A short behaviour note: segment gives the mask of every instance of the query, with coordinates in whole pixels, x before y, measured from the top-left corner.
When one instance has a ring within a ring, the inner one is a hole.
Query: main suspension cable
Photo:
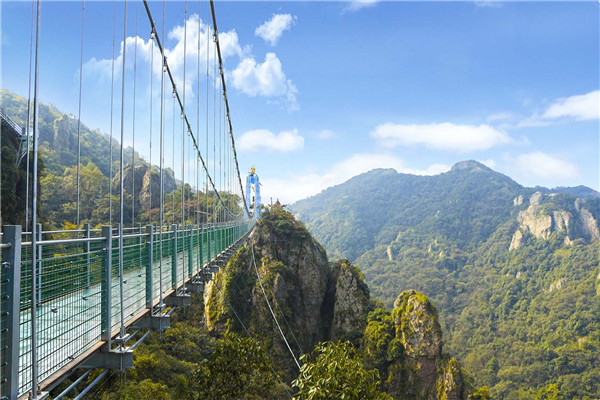
[[[192,130],[191,125],[183,109],[183,102],[177,90],[175,80],[164,55],[163,45],[164,41],[164,31],[162,43],[158,37],[156,39],[157,45],[163,55],[164,65],[165,72],[166,72],[173,88],[174,95],[182,112],[182,118],[184,119],[187,129],[190,133],[193,145],[202,163],[203,168],[207,170],[207,166],[203,158]],[[218,191],[210,174],[207,174],[208,180],[220,203],[224,206],[224,203]],[[154,26],[153,18],[148,5],[148,0],[144,0],[146,12],[152,26]],[[239,181],[241,186],[241,177]],[[213,13],[213,20],[214,18],[214,11]],[[220,49],[219,52],[220,57]]]
[[[214,34],[216,39],[216,44],[219,61],[219,70],[223,87],[223,94],[225,101],[227,116],[228,123],[229,127],[229,133],[232,145],[234,156],[236,168],[240,189],[243,199],[244,197],[244,192],[242,184],[241,177],[238,164],[232,125],[230,114],[229,104],[227,98],[227,93],[221,55],[220,44],[218,38],[218,31],[214,6],[214,1],[210,0],[211,10],[214,30]],[[248,216],[251,216],[247,206],[244,201],[244,208]]]

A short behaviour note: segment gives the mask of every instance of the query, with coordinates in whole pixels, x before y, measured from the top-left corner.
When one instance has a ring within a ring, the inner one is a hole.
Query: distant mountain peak
[[[479,162],[474,160],[464,160],[466,161],[461,161],[456,163],[451,169],[451,171],[467,170],[476,171],[492,171],[490,168]]]

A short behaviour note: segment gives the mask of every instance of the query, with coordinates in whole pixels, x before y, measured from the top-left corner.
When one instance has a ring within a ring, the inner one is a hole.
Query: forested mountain
[[[442,325],[449,348],[475,377],[476,384],[489,386],[494,399],[593,399],[600,398],[600,361],[597,355],[600,350],[600,235],[599,224],[600,202],[598,193],[588,188],[527,188],[477,162],[465,161],[457,164],[447,173],[434,176],[416,176],[397,173],[393,170],[374,170],[291,205],[293,210],[331,255],[348,254],[363,271],[374,296],[390,306],[399,290],[416,289],[424,292],[439,307]]]
[[[40,171],[39,196],[39,216],[46,229],[59,229],[72,226],[76,222],[77,176],[77,117],[63,113],[53,105],[39,104]],[[113,152],[112,183],[110,179],[110,136],[97,130],[93,130],[81,123],[80,224],[90,223],[94,226],[109,222],[110,194],[109,188],[112,184],[112,223],[118,223],[120,170],[119,163],[120,147],[114,136],[111,144]],[[128,146],[124,151],[124,223],[130,226],[132,219],[135,224],[158,223],[159,187],[159,167],[152,166]],[[15,216],[9,223],[23,223],[25,214],[25,190],[26,162],[22,163],[17,174],[10,166],[14,164],[15,152],[3,143],[2,178],[3,197],[2,210],[2,215]],[[176,216],[181,216],[181,182],[175,179],[172,169],[164,168],[165,209],[165,223],[177,222]],[[27,117],[27,100],[9,91],[0,89],[0,105],[15,122],[24,127]],[[184,189],[186,214],[193,220],[196,197],[195,191],[187,183]],[[202,210],[212,214],[213,207],[217,207],[215,199],[209,197],[208,201],[201,191],[200,201]],[[235,208],[240,200],[222,192],[222,197]],[[132,167],[134,156],[136,164]]]

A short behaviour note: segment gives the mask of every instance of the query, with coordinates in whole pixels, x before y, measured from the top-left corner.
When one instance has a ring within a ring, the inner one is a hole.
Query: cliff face
[[[344,259],[330,266],[324,249],[292,215],[280,207],[264,213],[248,240],[247,244],[241,248],[207,286],[205,292],[205,313],[208,329],[215,334],[225,331],[228,327],[238,330],[244,329],[234,314],[234,310],[249,330],[267,341],[275,354],[287,359],[287,350],[269,309],[269,304],[296,355],[309,352],[320,341],[344,339],[355,339],[362,335],[370,302],[368,289],[358,269]],[[280,365],[282,369],[292,373],[287,365]]]
[[[557,204],[553,199],[556,195],[544,195],[540,192],[536,192],[529,198],[529,205],[526,209],[519,212],[518,218],[519,226],[513,235],[509,249],[511,250],[519,248],[528,234],[536,238],[547,240],[556,232],[563,235],[565,244],[570,245],[577,239],[582,239],[588,243],[600,241],[600,231],[598,221],[590,209],[594,207],[592,199],[577,198],[572,204]],[[522,198],[515,198],[513,205],[517,206],[522,204]]]
[[[365,366],[379,370],[384,390],[398,399],[464,399],[466,391],[460,363],[442,354],[442,336],[436,310],[423,294],[413,291],[404,292],[398,297],[391,313],[380,307],[371,299],[361,271],[344,258],[330,264],[322,247],[292,215],[280,207],[275,207],[264,213],[247,242],[216,275],[207,285],[205,292],[205,316],[209,331],[216,335],[230,329],[241,331],[245,328],[265,341],[278,368],[291,380],[298,372],[289,362],[288,350],[271,315],[270,306],[295,355],[309,353],[318,342],[325,341],[350,340],[362,352]]]
[[[152,169],[148,163],[136,159],[136,164],[133,169],[131,164],[124,165],[124,174],[123,185],[126,193],[131,194],[132,188],[135,188],[136,194],[136,206],[146,211],[149,207],[151,202],[152,208],[160,206],[160,176],[158,171]],[[171,170],[167,168],[163,176],[165,193],[169,193],[176,189],[176,183]],[[118,193],[120,182],[120,171],[117,170],[113,180],[113,188]]]
[[[402,399],[430,400],[445,399],[463,399],[467,397],[462,369],[457,360],[443,354],[442,334],[436,310],[424,294],[411,290],[400,294],[396,300],[391,314],[381,308],[369,314],[369,322],[363,338],[365,361],[369,366],[378,368],[387,392],[395,398]]]

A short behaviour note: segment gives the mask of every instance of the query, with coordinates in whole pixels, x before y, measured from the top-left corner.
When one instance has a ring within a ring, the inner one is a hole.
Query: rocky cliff
[[[395,398],[402,399],[432,400],[439,399],[460,399],[467,398],[464,376],[460,365],[457,360],[443,353],[442,333],[436,310],[427,297],[422,293],[411,290],[400,294],[394,304],[394,310],[390,313],[381,308],[374,311],[369,315],[369,320],[363,339],[363,349],[367,366],[378,368],[387,392]]]
[[[247,329],[268,341],[273,351],[284,359],[287,351],[271,314],[270,306],[295,353],[300,354],[311,351],[316,343],[327,340],[359,337],[366,323],[366,315],[370,302],[368,289],[359,271],[346,260],[341,260],[330,267],[325,250],[290,213],[279,207],[264,213],[245,245],[232,258],[226,267],[219,272],[205,290],[205,315],[209,331],[219,334],[229,328],[242,331],[242,325],[234,314],[234,309]]]
[[[216,335],[229,329],[240,331],[247,329],[266,343],[278,367],[289,380],[298,372],[289,362],[288,350],[271,315],[271,309],[296,356],[310,352],[319,341],[350,340],[364,356],[365,367],[379,369],[383,388],[397,399],[464,399],[466,391],[461,367],[457,361],[442,353],[442,336],[436,310],[423,294],[413,291],[404,292],[399,296],[391,313],[372,300],[361,271],[344,258],[330,264],[323,248],[291,214],[278,206],[264,213],[248,240],[207,286],[205,293],[205,316],[209,331]]]
[[[598,200],[577,198],[566,203],[556,194],[545,195],[538,191],[531,195],[528,207],[518,213],[519,226],[513,235],[509,249],[511,250],[519,248],[524,241],[530,236],[541,239],[547,240],[555,233],[563,235],[565,245],[572,245],[574,240],[581,239],[588,243],[600,241],[600,230],[597,216],[593,212]],[[519,206],[523,203],[521,195],[513,201],[514,206]]]
[[[148,209],[151,201],[152,208],[157,207],[160,203],[160,176],[159,171],[150,167],[150,164],[142,160],[136,159],[136,164],[133,169],[131,164],[124,165],[124,174],[123,185],[126,193],[132,194],[132,188],[134,188],[136,193],[136,207],[140,207],[144,210]],[[163,176],[164,180],[163,184],[166,195],[176,189],[177,183],[174,178],[172,170],[167,167]],[[114,191],[118,193],[120,182],[120,171],[117,170],[112,182]]]

